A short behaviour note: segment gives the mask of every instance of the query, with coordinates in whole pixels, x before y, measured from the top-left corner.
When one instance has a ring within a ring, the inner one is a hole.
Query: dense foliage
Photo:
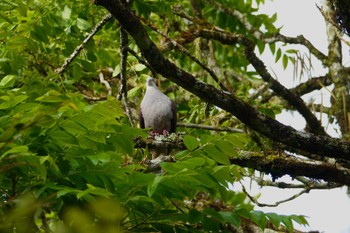
[[[129,40],[126,71],[121,64],[123,59],[120,24],[115,20],[108,17],[91,39],[84,43],[77,57],[72,55],[106,14],[102,7],[95,6],[90,1],[36,0],[17,1],[0,0],[0,194],[0,232],[236,232],[254,224],[262,229],[268,228],[283,228],[292,233],[293,223],[308,224],[303,216],[287,216],[257,211],[244,192],[233,191],[232,187],[244,177],[255,175],[254,170],[235,165],[232,161],[247,152],[252,156],[271,155],[270,159],[283,150],[275,142],[253,131],[247,130],[244,125],[230,114],[204,101],[162,77],[161,88],[168,96],[176,101],[179,121],[183,122],[222,127],[223,131],[209,131],[205,129],[177,128],[185,134],[183,140],[186,150],[172,149],[176,163],[161,163],[161,172],[148,172],[146,158],[149,151],[145,148],[135,149],[135,139],[146,140],[147,132],[136,127],[137,111],[144,89],[145,78],[157,74],[144,60],[134,41]],[[273,119],[286,106],[272,98],[261,101],[256,98],[263,90],[256,95],[251,93],[265,83],[256,71],[251,71],[243,46],[228,46],[221,42],[207,39],[195,39],[187,46],[185,31],[197,24],[206,27],[213,25],[226,31],[244,35],[255,43],[260,53],[264,51],[267,43],[257,38],[255,33],[261,30],[266,37],[277,34],[280,30],[273,25],[277,17],[257,13],[257,7],[265,1],[215,1],[173,1],[135,0],[130,7],[143,21],[152,40],[156,42],[161,51],[177,65],[198,77],[204,82],[233,93],[238,97]],[[275,56],[276,62],[281,62],[284,67],[295,61],[296,50],[285,50],[270,42],[268,47]],[[122,101],[116,100],[124,71],[127,75],[127,94]],[[243,24],[237,11],[242,13],[248,24]],[[68,57],[74,60],[63,65]],[[181,38],[176,43],[169,38]],[[201,61],[194,63],[194,57]]]

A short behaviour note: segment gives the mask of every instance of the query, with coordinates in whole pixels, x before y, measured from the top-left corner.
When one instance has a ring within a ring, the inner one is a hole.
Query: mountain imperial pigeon
[[[176,108],[174,102],[172,101],[164,94],[158,89],[153,78],[148,78],[146,82],[146,91],[143,99],[141,103],[139,114],[139,122],[141,128],[151,128],[153,134],[161,134],[166,135],[170,133],[174,133],[176,129]]]

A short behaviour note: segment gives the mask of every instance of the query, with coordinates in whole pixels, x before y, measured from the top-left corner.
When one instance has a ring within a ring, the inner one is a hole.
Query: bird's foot
[[[151,131],[150,134],[151,136],[156,137],[154,136],[159,136],[159,133],[154,131]]]
[[[164,129],[162,134],[166,136],[170,135],[169,134],[169,132],[165,129]]]

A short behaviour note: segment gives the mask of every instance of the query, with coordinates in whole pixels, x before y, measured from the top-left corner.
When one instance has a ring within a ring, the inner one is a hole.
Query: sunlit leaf
[[[189,135],[185,135],[184,138],[184,142],[185,146],[189,149],[188,150],[192,151],[196,149],[197,147],[198,149],[199,144],[198,140],[194,137]]]

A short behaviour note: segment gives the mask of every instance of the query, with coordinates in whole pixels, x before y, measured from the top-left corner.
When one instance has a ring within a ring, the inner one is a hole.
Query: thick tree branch
[[[343,168],[338,168],[335,166],[327,163],[321,162],[314,162],[298,159],[294,157],[288,157],[283,155],[279,156],[275,156],[267,157],[257,153],[241,152],[239,157],[230,159],[230,162],[239,166],[252,168],[266,173],[270,173],[273,177],[277,178],[283,176],[284,174],[288,174],[292,177],[303,176],[316,179],[320,179],[324,180],[328,182],[334,182],[346,185],[350,185],[350,170]]]
[[[142,24],[137,17],[118,0],[94,0],[95,4],[104,6],[119,22],[123,27],[133,38],[145,58],[148,62],[156,71],[185,89],[195,94],[200,98],[213,104],[231,113],[248,126],[253,129],[276,141],[281,142],[292,147],[320,155],[337,158],[342,158],[346,160],[350,160],[350,143],[342,140],[312,134],[298,131],[275,120],[261,113],[246,103],[242,101],[230,93],[219,90],[212,86],[199,81],[189,73],[181,69],[165,58],[150,38],[147,33]],[[243,37],[237,36],[235,40],[243,42]]]
[[[283,154],[279,155],[266,155],[259,153],[244,151],[239,151],[239,156],[234,158],[230,158],[230,163],[244,167],[248,167],[272,175],[273,178],[278,178],[287,174],[294,178],[297,177],[304,176],[313,179],[320,179],[331,183],[335,183],[343,185],[350,185],[350,169],[339,167],[335,165],[323,162],[301,159]],[[148,138],[146,142],[140,138],[135,139],[135,148],[170,148],[173,150],[182,150],[187,149],[181,139],[178,136],[174,141],[167,139],[161,141]],[[157,160],[151,161],[152,167],[152,172],[160,169],[158,162],[172,160],[171,156],[166,156],[160,160],[162,161]],[[315,188],[320,188],[320,186],[308,183],[303,186],[312,189],[315,185]],[[330,184],[329,188],[334,187]]]

